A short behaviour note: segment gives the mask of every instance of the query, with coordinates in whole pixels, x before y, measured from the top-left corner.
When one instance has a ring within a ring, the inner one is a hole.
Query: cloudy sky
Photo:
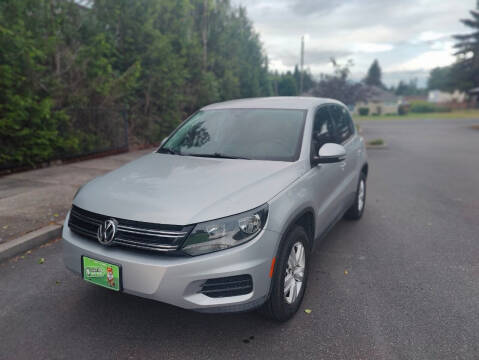
[[[270,60],[270,68],[282,71],[291,70],[299,62],[300,42],[301,35],[306,34],[305,66],[315,75],[333,71],[328,58],[333,57],[342,62],[352,59],[355,65],[352,70],[354,79],[361,79],[374,59],[378,59],[383,70],[383,81],[389,85],[395,85],[401,79],[406,80],[417,77],[421,86],[425,84],[430,68],[452,64],[454,60],[452,47],[454,42],[450,35],[467,32],[467,28],[460,23],[459,19],[468,17],[468,11],[476,7],[476,0],[233,0],[233,4],[245,6],[257,32],[260,36]]]

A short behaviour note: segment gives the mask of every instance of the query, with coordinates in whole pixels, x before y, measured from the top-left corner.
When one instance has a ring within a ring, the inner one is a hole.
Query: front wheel
[[[279,321],[287,321],[297,312],[304,296],[308,275],[308,270],[310,251],[310,238],[302,226],[296,226],[290,231],[281,247],[277,258],[271,285],[272,287],[269,298],[264,305],[260,308],[260,312],[267,317]]]
[[[359,220],[362,216],[364,210],[366,198],[366,175],[362,172],[361,172],[358,184],[354,203],[348,210],[344,216],[348,219],[355,220]]]

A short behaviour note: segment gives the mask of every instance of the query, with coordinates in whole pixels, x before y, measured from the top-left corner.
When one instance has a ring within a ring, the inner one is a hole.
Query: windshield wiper
[[[162,153],[166,153],[174,155],[183,155],[180,152],[170,148],[164,147],[162,148],[161,148],[156,152]]]
[[[208,154],[183,154],[187,156],[202,157],[215,158],[234,159],[239,159],[250,160],[249,158],[237,156],[223,154],[218,152],[214,152],[216,153]]]

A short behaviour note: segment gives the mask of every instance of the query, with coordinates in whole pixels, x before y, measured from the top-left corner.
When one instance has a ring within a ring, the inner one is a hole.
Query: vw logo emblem
[[[97,234],[97,238],[100,244],[107,246],[111,245],[115,237],[116,232],[117,228],[117,221],[113,219],[109,219],[99,226]]]

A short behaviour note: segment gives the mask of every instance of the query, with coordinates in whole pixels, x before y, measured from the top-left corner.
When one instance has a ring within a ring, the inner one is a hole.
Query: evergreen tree
[[[293,96],[297,95],[298,90],[296,86],[296,82],[294,76],[291,72],[287,72],[287,73],[281,76],[278,82],[278,95],[281,96]]]
[[[479,86],[479,11],[477,10],[470,11],[471,19],[462,19],[461,22],[466,26],[472,29],[473,32],[469,34],[456,35],[455,38],[458,42],[454,45],[457,50],[455,54],[459,57],[452,69],[453,76],[457,87],[463,90],[469,90],[470,88]]]
[[[364,79],[364,83],[370,86],[375,86],[379,87],[384,88],[384,86],[382,82],[382,71],[380,66],[378,62],[378,60],[374,60],[369,69],[366,78]]]
[[[313,77],[310,71],[308,70],[307,70],[303,72],[303,92],[307,92],[311,90],[316,84],[316,82]]]
[[[295,78],[296,88],[299,89],[300,89],[301,75],[300,71],[299,70],[299,66],[296,64],[294,68],[293,74],[294,80]]]
[[[410,96],[419,95],[423,95],[427,94],[427,90],[426,89],[422,89],[418,87],[418,78],[414,78],[409,80],[409,82],[402,81],[399,81],[397,88],[391,90],[397,95]]]
[[[310,72],[306,70],[303,70],[303,93],[307,92],[315,86],[315,82]],[[295,80],[296,88],[299,92],[300,87],[301,77],[301,72],[299,69],[298,65],[295,65],[293,73],[293,76]],[[302,95],[300,94],[298,93],[298,95]]]
[[[448,66],[446,67],[438,67],[431,70],[428,80],[427,85],[428,90],[455,91],[455,87],[454,80],[452,74],[452,66]]]

